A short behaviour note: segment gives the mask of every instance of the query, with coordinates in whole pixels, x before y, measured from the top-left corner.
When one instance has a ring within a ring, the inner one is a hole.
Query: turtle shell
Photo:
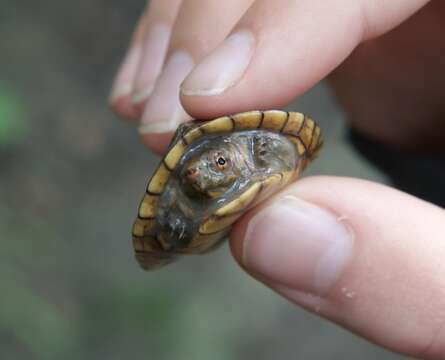
[[[317,154],[322,145],[320,129],[313,120],[300,113],[271,110],[269,111],[252,111],[222,117],[209,121],[187,123],[179,127],[164,157],[149,182],[144,196],[140,204],[137,218],[132,229],[134,251],[139,264],[146,270],[151,270],[169,263],[181,254],[199,254],[208,252],[218,246],[228,235],[234,222],[247,210],[273,194],[290,182],[296,179],[300,173]]]

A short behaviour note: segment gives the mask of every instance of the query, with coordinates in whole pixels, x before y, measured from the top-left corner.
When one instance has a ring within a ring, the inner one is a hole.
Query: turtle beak
[[[200,172],[199,171],[196,167],[193,166],[188,169],[187,168],[186,175],[185,173],[187,179],[189,183],[194,184],[196,181],[198,177]]]
[[[199,180],[201,173],[199,167],[195,166],[190,166],[185,172],[185,178],[188,184],[198,192],[198,193],[205,194],[205,192],[202,188],[201,186],[202,186],[201,182]]]

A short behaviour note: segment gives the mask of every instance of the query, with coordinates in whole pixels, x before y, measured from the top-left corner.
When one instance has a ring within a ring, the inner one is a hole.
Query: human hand
[[[197,118],[209,118],[251,109],[275,108],[284,105],[319,81],[346,59],[333,75],[334,89],[356,127],[381,141],[404,147],[442,145],[444,124],[437,117],[444,113],[441,89],[445,80],[443,69],[444,40],[440,15],[445,13],[443,3],[432,2],[402,25],[398,26],[428,1],[359,1],[335,0],[326,5],[326,1],[236,0],[224,1],[184,0],[178,14],[179,0],[168,2],[153,0],[136,33],[133,45],[116,81],[111,101],[116,112],[138,122],[145,143],[154,151],[163,152],[177,124],[190,118],[180,105],[178,93],[180,82],[187,76],[182,88],[181,101],[188,113]],[[321,177],[303,179],[250,213],[237,225],[231,237],[231,245],[235,257],[249,273],[292,301],[336,322],[377,343],[404,354],[434,359],[445,358],[444,307],[445,279],[441,260],[445,251],[443,238],[445,217],[442,209],[387,187],[353,179]],[[371,40],[395,27],[395,31],[375,40]],[[412,62],[408,54],[416,53]]]
[[[411,196],[385,186],[358,179],[334,177],[308,177],[298,181],[259,207],[251,210],[235,227],[231,235],[231,248],[235,258],[247,272],[289,300],[358,334],[378,344],[407,355],[427,359],[445,359],[445,275],[445,212],[440,208]]]
[[[178,95],[179,85],[195,64],[202,63],[188,77],[183,86],[182,103],[190,115],[197,118],[206,118],[253,109],[264,109],[280,107],[315,84],[346,59],[333,78],[337,95],[357,126],[368,133],[397,144],[428,142],[439,133],[438,126],[445,130],[437,114],[445,112],[439,85],[445,81],[443,51],[445,44],[443,16],[445,9],[443,2],[432,2],[401,26],[397,26],[425,4],[427,0],[391,1],[358,1],[338,0],[327,3],[323,1],[259,0],[229,0],[224,2],[213,0],[153,0],[142,17],[125,60],[116,79],[110,101],[116,112],[139,123],[144,142],[153,150],[163,153],[175,127],[191,117],[182,109]],[[208,55],[231,31],[232,35],[212,55]],[[369,41],[395,27],[398,27],[385,37]],[[433,126],[424,126],[425,119],[429,119]],[[400,123],[408,124],[401,133]],[[224,59],[223,48],[229,52]]]

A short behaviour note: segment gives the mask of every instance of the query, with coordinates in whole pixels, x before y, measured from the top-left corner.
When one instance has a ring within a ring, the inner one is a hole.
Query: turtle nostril
[[[196,177],[197,178],[199,174],[199,170],[197,168],[191,167],[193,168],[189,168],[186,172],[186,176],[188,180],[192,182],[196,181]]]

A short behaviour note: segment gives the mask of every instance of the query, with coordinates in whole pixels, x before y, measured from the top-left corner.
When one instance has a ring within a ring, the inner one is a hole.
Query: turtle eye
[[[226,169],[228,165],[228,160],[221,154],[216,154],[214,160],[215,158],[215,164],[218,169],[221,170],[221,171]]]

